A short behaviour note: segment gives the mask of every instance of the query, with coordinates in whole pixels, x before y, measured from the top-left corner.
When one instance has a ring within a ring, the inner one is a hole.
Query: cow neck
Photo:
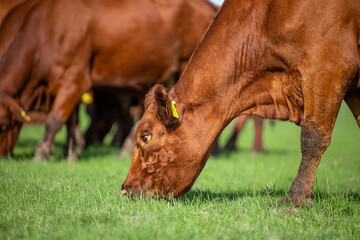
[[[178,102],[179,109],[182,114],[180,126],[177,130],[184,142],[191,142],[191,146],[187,146],[180,155],[187,156],[186,162],[188,169],[193,169],[193,177],[189,186],[193,184],[205,165],[221,132],[229,122],[239,114],[239,110],[236,105],[239,87],[239,78],[253,72],[254,66],[259,65],[265,48],[260,31],[264,8],[260,6],[262,2],[234,0],[235,1],[225,1],[221,9],[192,56],[188,65],[177,84],[173,88],[170,93],[170,97]]]
[[[183,106],[184,110],[190,109],[204,116],[209,117],[209,115],[200,111],[211,112],[212,119],[220,119],[220,129],[228,124],[240,111],[234,108],[235,99],[238,95],[238,81],[241,76],[250,75],[259,64],[265,52],[265,45],[260,29],[262,22],[262,16],[264,16],[264,9],[256,3],[252,1],[246,1],[239,0],[235,1],[226,1],[220,10],[213,23],[204,36],[202,41],[195,51],[188,65],[177,84],[173,89],[171,93]]]

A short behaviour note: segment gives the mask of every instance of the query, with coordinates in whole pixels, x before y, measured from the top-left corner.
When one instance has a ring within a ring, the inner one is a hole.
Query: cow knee
[[[330,144],[330,134],[325,133],[318,128],[317,124],[313,121],[306,121],[302,124],[301,135],[301,150],[303,157],[303,158],[308,159],[317,156],[321,156],[321,155],[327,148]]]
[[[49,115],[46,119],[45,123],[46,131],[47,132],[51,134],[56,133],[61,127],[65,121],[66,120],[62,119],[61,118],[54,115]]]

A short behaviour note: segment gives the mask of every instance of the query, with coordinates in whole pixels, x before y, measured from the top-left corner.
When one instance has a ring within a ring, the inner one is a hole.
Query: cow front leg
[[[35,152],[34,161],[45,160],[50,161],[51,150],[55,136],[65,122],[66,122],[76,105],[80,100],[82,94],[89,89],[90,85],[89,76],[85,73],[79,73],[77,74],[71,74],[72,78],[68,79],[63,79],[61,87],[57,93],[55,100],[50,112],[47,117],[45,123],[45,132],[43,137],[37,146]]]
[[[260,153],[264,151],[262,136],[263,128],[263,120],[261,117],[254,115],[252,117],[254,124],[254,143],[252,151],[254,153]]]
[[[279,204],[294,204],[297,208],[305,204],[310,206],[311,202],[311,197],[313,185],[317,169],[321,158],[323,154],[329,145],[330,144],[331,132],[325,132],[320,130],[316,122],[309,120],[303,123],[301,131],[301,145],[302,159],[299,168],[298,172],[288,192],[287,196],[280,200]]]
[[[64,149],[63,155],[68,158],[68,162],[74,162],[76,161],[78,156],[85,145],[85,140],[83,135],[80,129],[79,122],[79,106],[78,104],[72,112],[66,123],[67,135],[66,143]]]
[[[45,160],[50,161],[51,150],[53,141],[56,134],[60,129],[63,124],[63,123],[57,116],[53,115],[49,115],[46,119],[45,124],[45,132],[43,137],[41,141],[37,144],[35,152],[35,155],[33,159],[35,161],[40,161]]]
[[[330,144],[332,131],[343,99],[347,90],[349,82],[356,73],[357,68],[352,68],[351,66],[338,72],[330,72],[326,75],[324,71],[318,71],[317,74],[307,76],[304,73],[303,93],[304,101],[304,113],[301,125],[301,147],[302,157],[298,172],[288,192],[287,196],[280,201],[280,203],[291,203],[298,207],[310,203],[315,176],[322,156]],[[349,77],[344,79],[344,76]]]

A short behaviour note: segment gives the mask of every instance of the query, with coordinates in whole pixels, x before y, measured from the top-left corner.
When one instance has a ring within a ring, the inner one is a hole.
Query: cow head
[[[138,195],[142,194],[146,196],[153,195],[167,198],[171,196],[176,197],[180,196],[188,191],[191,187],[204,166],[208,157],[211,152],[211,145],[215,143],[218,130],[214,131],[202,132],[205,126],[200,127],[194,123],[190,111],[186,114],[183,104],[170,98],[165,89],[161,85],[156,85],[147,96],[145,102],[145,112],[143,117],[139,122],[136,130],[135,139],[135,147],[130,168],[126,179],[122,187],[122,194],[127,195]]]
[[[7,156],[9,153],[12,154],[12,150],[16,142],[19,132],[20,128],[22,124],[28,117],[24,111],[20,107],[15,100],[6,95],[1,93],[0,96],[0,156]]]

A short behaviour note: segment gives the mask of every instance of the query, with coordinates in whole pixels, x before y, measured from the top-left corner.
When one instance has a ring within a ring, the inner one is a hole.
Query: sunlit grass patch
[[[118,148],[109,146],[93,146],[82,153],[78,162],[71,164],[61,157],[65,136],[63,129],[56,139],[52,161],[48,163],[33,163],[31,159],[34,152],[33,148],[42,135],[42,126],[29,126],[23,129],[12,158],[0,161],[0,239],[188,239],[360,239],[360,131],[347,107],[343,106],[335,127],[331,145],[320,163],[313,189],[313,203],[311,207],[296,209],[276,206],[276,202],[285,195],[297,172],[301,157],[300,146],[300,128],[288,122],[276,122],[275,128],[265,123],[264,137],[265,153],[254,155],[250,153],[253,134],[252,123],[248,123],[238,142],[239,151],[225,153],[215,158],[211,157],[192,189],[185,195],[168,201],[138,198],[132,199],[120,195],[121,185],[124,181],[130,164],[130,158],[121,161],[116,158]],[[226,129],[222,138],[226,139],[230,129]]]

